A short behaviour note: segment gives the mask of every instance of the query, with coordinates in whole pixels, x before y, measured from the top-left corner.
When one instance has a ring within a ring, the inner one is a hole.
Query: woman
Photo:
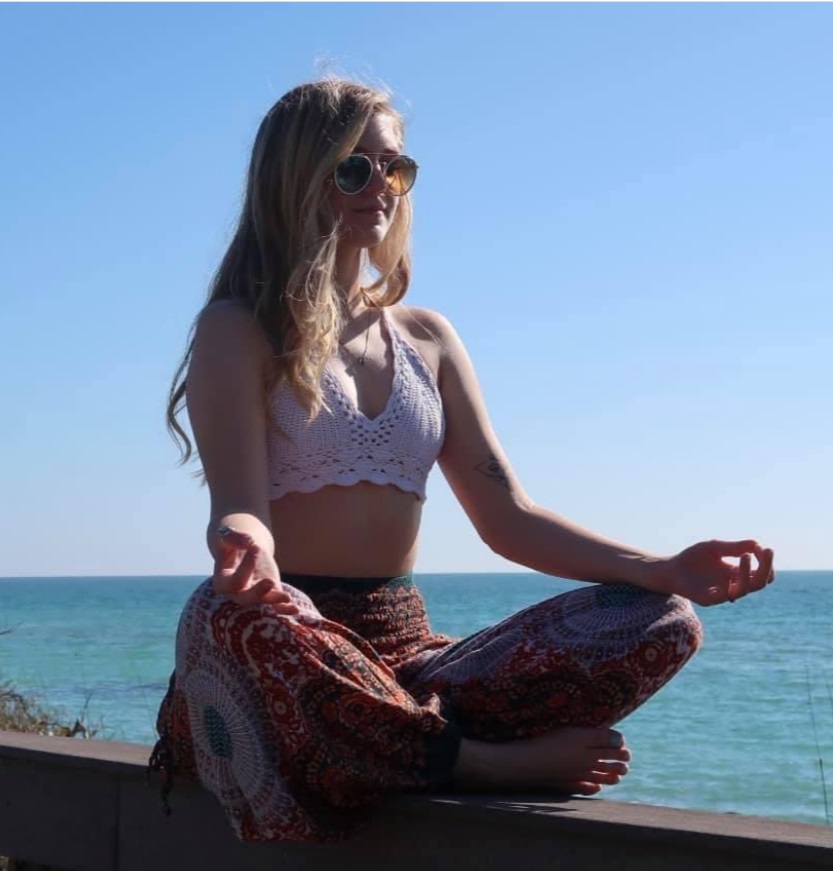
[[[347,836],[366,809],[388,791],[425,788],[546,789],[589,796],[626,775],[630,754],[620,733],[610,728],[668,681],[698,648],[702,632],[689,600],[706,606],[736,600],[773,580],[772,552],[753,541],[703,542],[667,559],[596,536],[537,506],[526,496],[491,427],[470,360],[451,325],[440,314],[399,304],[409,285],[410,191],[418,166],[403,154],[403,123],[384,93],[343,80],[328,80],[292,89],[270,110],[257,133],[240,224],[217,274],[171,391],[168,423],[192,450],[175,416],[184,399],[212,500],[206,540],[214,559],[214,576],[196,590],[184,609],[177,637],[176,670],[162,707],[152,767],[200,780],[220,799],[239,837],[254,840],[332,840]],[[426,476],[436,460],[481,537],[496,553],[538,572],[594,583],[528,609],[461,642],[431,632],[419,592],[412,583]]]

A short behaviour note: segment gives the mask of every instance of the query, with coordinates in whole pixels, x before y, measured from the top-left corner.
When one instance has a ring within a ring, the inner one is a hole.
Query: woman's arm
[[[277,606],[289,600],[281,589],[267,495],[268,468],[265,408],[263,392],[265,367],[271,352],[259,326],[250,312],[233,303],[220,302],[207,307],[199,318],[186,384],[187,411],[211,496],[211,510],[206,543],[215,561],[214,587],[243,604],[266,602]]]
[[[446,418],[446,437],[439,461],[451,488],[485,543],[496,553],[533,570],[574,580],[631,583],[652,591],[668,594],[677,592],[705,605],[736,598],[763,586],[771,579],[772,554],[751,540],[736,542],[703,542],[670,559],[605,538],[535,504],[523,490],[491,426],[472,363],[452,325],[434,312],[421,312],[441,342],[440,385]],[[760,561],[757,572],[751,572],[750,552]],[[723,561],[729,555],[742,558],[737,567]]]

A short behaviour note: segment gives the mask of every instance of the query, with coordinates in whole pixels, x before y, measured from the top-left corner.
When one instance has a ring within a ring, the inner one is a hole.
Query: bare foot
[[[617,784],[626,773],[631,755],[624,742],[624,737],[617,731],[603,728],[564,727],[539,736],[499,743],[463,739],[454,773],[454,784],[463,788],[486,790],[535,790],[544,789],[582,795],[596,795],[604,785]]]

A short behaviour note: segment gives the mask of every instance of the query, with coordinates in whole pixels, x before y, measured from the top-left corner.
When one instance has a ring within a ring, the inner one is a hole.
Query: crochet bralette
[[[332,484],[347,486],[363,481],[381,485],[391,484],[424,500],[426,480],[442,446],[445,428],[441,397],[435,378],[419,352],[400,335],[383,307],[380,315],[391,339],[394,368],[390,398],[381,414],[371,419],[359,411],[329,367],[323,372],[322,391],[326,406],[311,423],[287,381],[280,382],[270,398],[269,409],[280,430],[271,427],[268,437],[269,483],[268,499],[278,499],[291,492],[308,493]]]

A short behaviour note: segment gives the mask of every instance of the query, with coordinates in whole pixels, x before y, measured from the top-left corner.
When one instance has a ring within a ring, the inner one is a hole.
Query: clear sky
[[[422,166],[415,203],[413,303],[443,311],[457,327],[475,361],[495,428],[533,499],[604,534],[664,554],[705,537],[754,537],[775,548],[781,568],[830,568],[833,534],[832,263],[833,7],[826,4],[564,5],[382,4],[0,5],[0,397],[0,526],[5,534],[0,575],[199,574],[210,570],[204,540],[208,493],[178,461],[162,420],[170,378],[236,217],[250,145],[262,114],[285,90],[325,70],[388,83],[409,118],[408,149]],[[483,546],[436,470],[429,481],[420,571],[501,571],[513,568]]]

